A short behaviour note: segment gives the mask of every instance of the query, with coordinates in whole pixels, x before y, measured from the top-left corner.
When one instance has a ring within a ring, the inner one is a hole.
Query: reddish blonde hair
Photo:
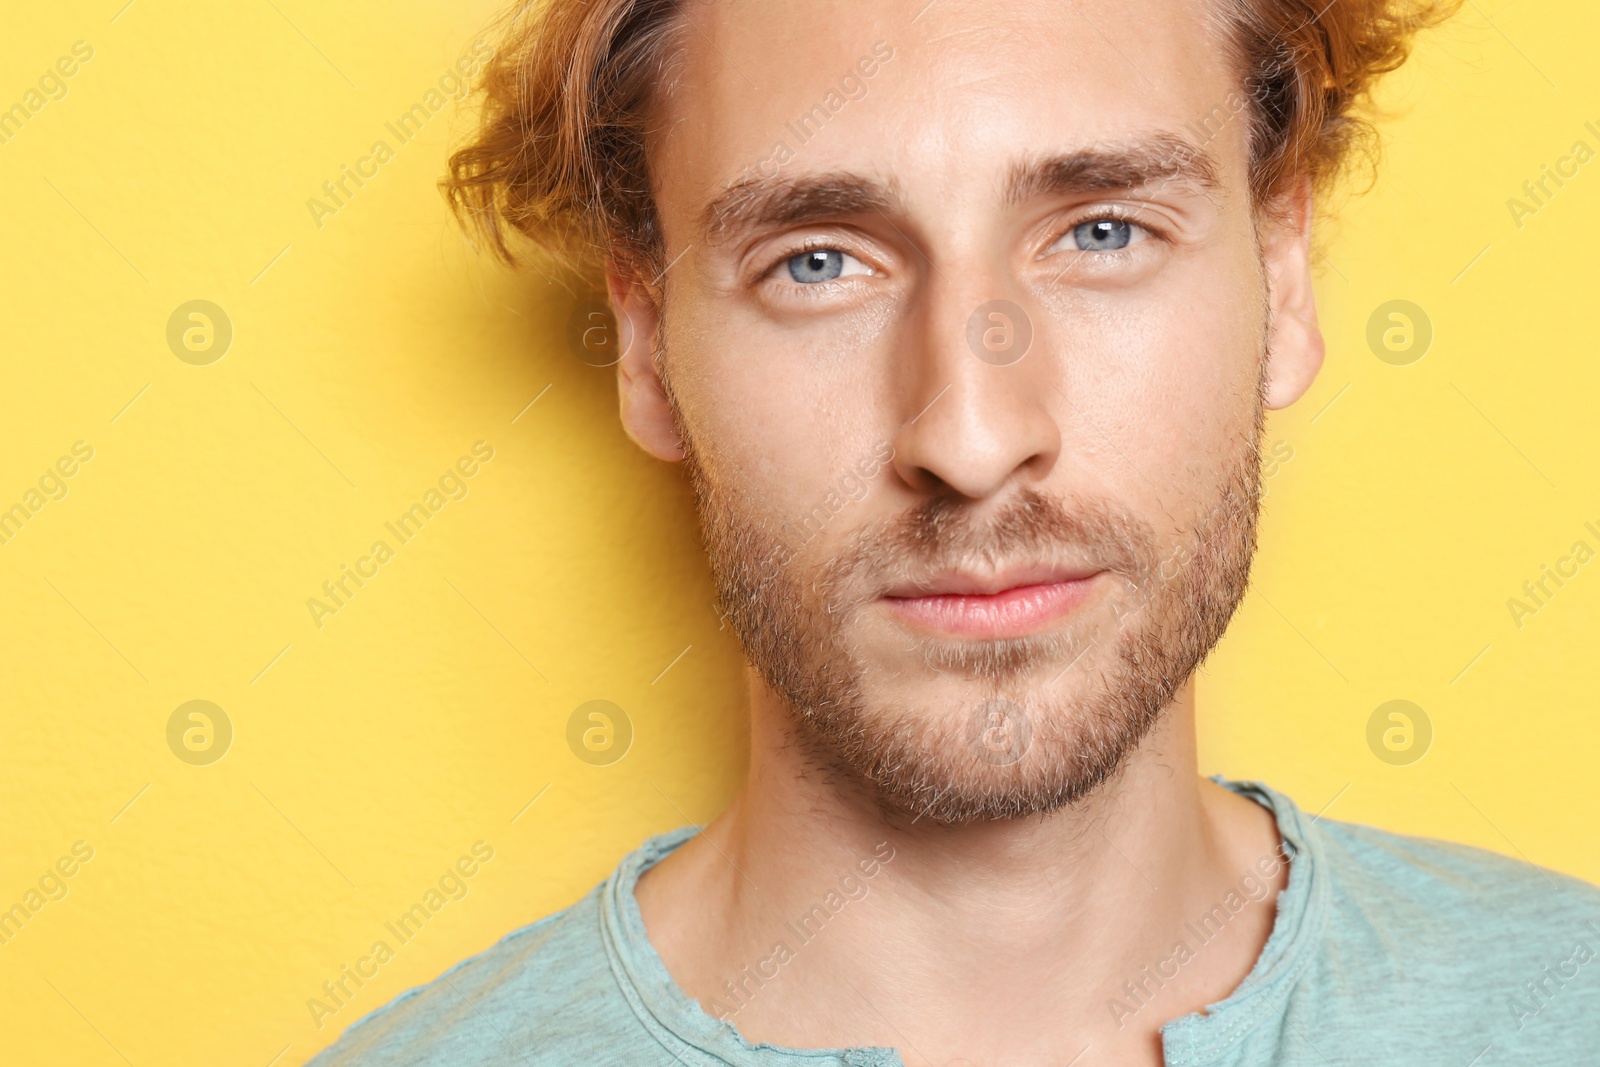
[[[485,100],[477,138],[452,155],[441,189],[459,218],[485,235],[493,252],[511,264],[518,260],[507,238],[517,233],[592,277],[608,256],[647,270],[660,268],[662,247],[645,152],[649,108],[658,86],[673,75],[679,0],[522,0],[502,19],[500,44],[477,85]],[[1374,130],[1358,111],[1378,77],[1402,65],[1417,31],[1448,18],[1461,0],[1202,0],[1214,5],[1213,19],[1226,43],[1248,111],[1252,202],[1264,206],[1303,177],[1323,191],[1352,156],[1372,156]]]

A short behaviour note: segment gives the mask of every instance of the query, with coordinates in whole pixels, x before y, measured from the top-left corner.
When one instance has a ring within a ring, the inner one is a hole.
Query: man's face
[[[1046,811],[1080,797],[1116,770],[1222,633],[1247,584],[1259,485],[1257,448],[1265,399],[1287,404],[1310,381],[1300,351],[1279,360],[1269,276],[1304,257],[1303,241],[1259,242],[1249,199],[1245,100],[1199,4],[1180,0],[806,0],[686,0],[682,51],[660,104],[649,158],[666,251],[659,321],[634,293],[618,309],[655,341],[668,405],[638,399],[655,379],[648,355],[624,360],[624,420],[659,455],[681,437],[720,594],[756,669],[795,707],[797,732],[814,754],[866,781],[885,804],[944,822]]]

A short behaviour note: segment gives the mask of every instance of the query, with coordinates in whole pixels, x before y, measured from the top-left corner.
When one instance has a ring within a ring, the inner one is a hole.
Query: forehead
[[[999,195],[1007,173],[1021,159],[1168,133],[1204,148],[1218,160],[1224,185],[1244,185],[1245,130],[1238,89],[1201,0],[701,0],[682,0],[685,20],[674,73],[659,104],[658,124],[650,146],[656,191],[667,227],[742,177],[780,173],[785,178],[844,171],[874,175],[907,191],[907,199],[933,201],[986,188]]]

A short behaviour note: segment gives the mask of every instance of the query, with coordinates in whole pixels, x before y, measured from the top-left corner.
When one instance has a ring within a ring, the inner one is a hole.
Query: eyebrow
[[[1004,203],[1011,207],[1042,196],[1143,189],[1175,184],[1205,191],[1220,189],[1217,163],[1204,149],[1176,135],[1159,134],[1113,146],[1088,148],[1013,164],[1004,183]],[[701,228],[710,243],[717,244],[745,230],[790,226],[875,213],[887,215],[902,202],[894,185],[855,174],[839,173],[790,179],[756,176],[735,183],[709,202],[702,213]]]
[[[1089,192],[1130,191],[1170,185],[1188,186],[1203,192],[1216,191],[1221,188],[1218,166],[1208,151],[1181,137],[1168,134],[1159,134],[1107,148],[1092,148],[1016,164],[1009,173],[1005,189],[1005,202],[1012,207],[1039,196]]]
[[[743,230],[770,227],[790,226],[836,218],[887,212],[899,204],[899,195],[889,186],[875,180],[848,174],[837,174],[819,177],[789,179],[756,177],[737,182],[711,201],[702,214],[702,228],[711,243],[717,243]]]

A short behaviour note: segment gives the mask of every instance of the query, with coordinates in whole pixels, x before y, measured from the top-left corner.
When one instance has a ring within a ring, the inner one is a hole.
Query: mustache
[[[826,565],[820,583],[832,611],[872,600],[890,587],[960,570],[998,569],[1009,564],[1054,564],[1087,566],[1117,573],[1142,586],[1157,570],[1157,537],[1149,523],[1130,513],[1116,511],[1099,499],[1075,498],[1068,502],[1028,487],[991,514],[951,496],[932,497],[900,515],[874,522],[854,532],[835,557]]]

